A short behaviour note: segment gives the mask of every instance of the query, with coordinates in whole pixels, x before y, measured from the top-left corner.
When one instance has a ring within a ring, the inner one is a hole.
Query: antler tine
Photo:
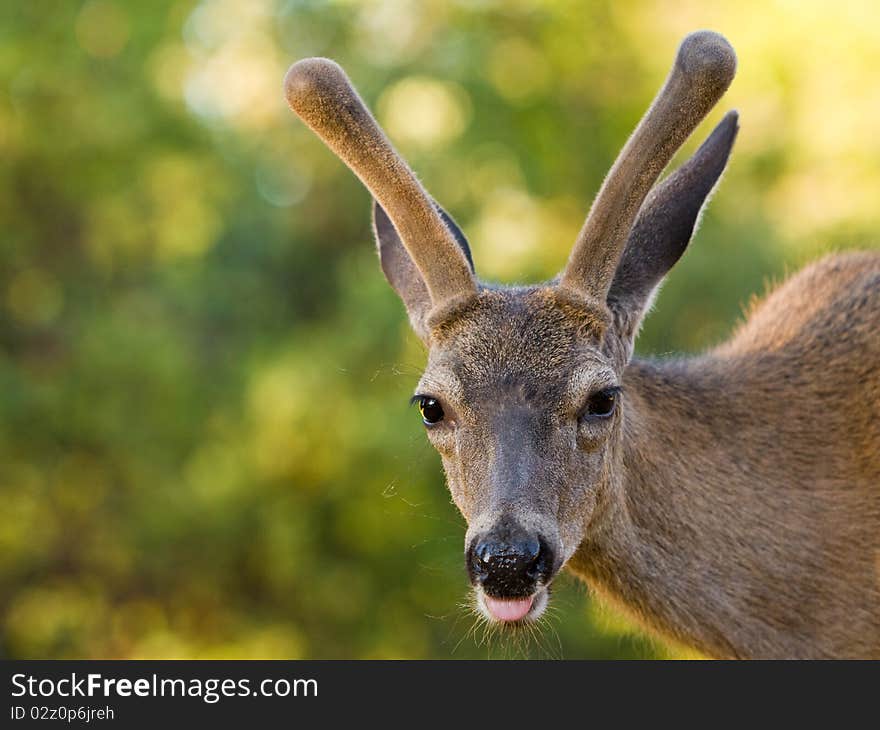
[[[362,181],[388,215],[427,285],[434,306],[455,296],[476,291],[476,284],[464,255],[414,174],[394,149],[358,95],[340,66],[327,58],[308,58],[293,64],[285,77],[285,92],[289,106]]]
[[[689,34],[681,44],[673,67],[664,85],[621,152],[599,191],[573,249],[561,279],[561,285],[604,301],[612,281],[618,262],[639,209],[659,176],[677,150],[720,98],[732,82],[736,68],[736,53],[723,36],[708,30]]]

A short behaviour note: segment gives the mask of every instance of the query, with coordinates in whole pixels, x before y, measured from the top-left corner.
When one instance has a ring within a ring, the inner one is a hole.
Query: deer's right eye
[[[440,422],[444,417],[444,412],[439,402],[434,398],[427,396],[414,396],[413,401],[418,403],[418,407],[424,423],[429,426]]]

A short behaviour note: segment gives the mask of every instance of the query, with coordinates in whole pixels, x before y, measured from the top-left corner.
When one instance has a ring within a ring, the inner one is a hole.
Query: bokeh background
[[[280,84],[288,64],[307,55],[329,55],[344,65],[396,144],[469,235],[480,275],[507,282],[549,278],[560,268],[602,177],[663,79],[682,35],[703,26],[726,33],[741,57],[739,75],[725,100],[685,149],[691,152],[727,108],[739,108],[742,128],[729,171],[689,252],[672,273],[638,344],[639,352],[699,351],[726,336],[749,299],[774,279],[828,250],[878,245],[880,185],[880,6],[873,2],[740,1],[728,3],[590,0],[537,3],[514,0],[338,2],[300,0],[88,1],[31,0],[0,5],[0,654],[5,657],[460,658],[493,656],[664,657],[683,653],[645,638],[571,579],[561,579],[555,619],[540,641],[513,647],[485,643],[464,609],[463,522],[450,503],[439,465],[407,400],[425,358],[377,264],[369,231],[369,197],[357,181],[285,107]]]

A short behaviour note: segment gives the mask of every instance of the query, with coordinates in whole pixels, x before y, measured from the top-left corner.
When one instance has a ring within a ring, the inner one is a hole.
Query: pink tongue
[[[489,612],[496,620],[503,621],[516,621],[520,620],[526,616],[531,608],[533,601],[533,597],[521,599],[498,599],[487,596],[484,596],[485,605]]]

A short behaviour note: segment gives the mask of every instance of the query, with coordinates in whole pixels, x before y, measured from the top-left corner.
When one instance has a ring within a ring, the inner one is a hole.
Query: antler
[[[581,292],[604,302],[631,228],[642,204],[658,177],[677,150],[729,87],[736,71],[736,56],[730,44],[719,34],[707,30],[689,34],[681,44],[673,67],[664,85],[621,152],[599,191],[577,240],[561,278],[561,286]]]
[[[434,306],[455,296],[477,291],[476,284],[464,255],[427,194],[410,169],[394,149],[354,89],[341,67],[327,58],[308,58],[295,63],[285,76],[285,91],[289,106],[362,181],[389,216],[402,242],[425,281]]]

